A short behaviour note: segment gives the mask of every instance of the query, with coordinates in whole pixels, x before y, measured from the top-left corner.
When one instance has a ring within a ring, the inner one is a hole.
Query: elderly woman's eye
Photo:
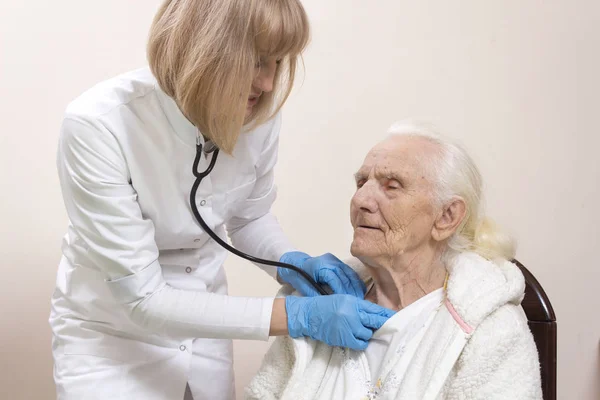
[[[356,183],[357,188],[361,188],[365,183],[365,180],[363,179],[359,180],[357,180]]]
[[[394,180],[390,181],[386,184],[387,189],[392,190],[400,189],[401,188],[401,184],[397,181]]]

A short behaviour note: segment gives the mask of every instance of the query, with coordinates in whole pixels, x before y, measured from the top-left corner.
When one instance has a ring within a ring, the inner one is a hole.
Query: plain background
[[[328,252],[347,257],[351,234],[348,213],[354,174],[370,147],[385,136],[385,130],[395,120],[412,117],[433,121],[442,132],[460,139],[476,158],[486,181],[488,213],[518,236],[520,260],[533,271],[547,291],[558,317],[558,399],[600,399],[599,247],[600,169],[599,165],[600,63],[600,3],[595,0],[566,1],[506,0],[501,2],[463,1],[442,2],[387,0],[304,0],[313,28],[313,40],[305,56],[306,69],[285,109],[277,178],[280,189],[274,212],[297,247],[315,255]],[[67,225],[55,168],[55,150],[62,113],[68,102],[96,82],[144,65],[147,31],[160,0],[46,1],[4,1],[0,1],[0,158],[1,203],[0,378],[0,399],[54,399],[48,313],[60,251],[60,242]],[[271,295],[278,286],[252,265],[230,258],[227,263],[231,293],[241,295]],[[246,384],[257,368],[268,344],[260,342],[238,342],[235,349],[238,389]]]

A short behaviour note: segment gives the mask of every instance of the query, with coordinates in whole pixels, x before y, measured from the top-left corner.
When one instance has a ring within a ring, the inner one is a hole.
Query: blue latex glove
[[[318,257],[311,257],[307,254],[302,252],[288,252],[281,257],[280,261],[286,263],[291,264],[302,269],[306,272],[318,283],[322,285],[325,284],[331,288],[335,294],[348,294],[363,299],[365,294],[366,288],[364,284],[355,271],[336,257],[329,253]],[[298,291],[304,296],[316,296],[320,293],[299,274],[293,270],[282,268],[278,268],[278,274],[281,280],[292,285]]]
[[[370,302],[348,295],[330,295],[326,296],[304,297],[286,296],[286,307],[289,335],[294,338],[306,336],[325,343],[331,346],[345,347],[357,350],[364,350],[372,336],[374,331],[380,328],[395,312]]]

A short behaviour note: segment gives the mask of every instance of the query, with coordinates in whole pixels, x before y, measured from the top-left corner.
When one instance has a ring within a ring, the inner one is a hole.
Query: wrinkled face
[[[354,237],[351,247],[352,254],[371,266],[386,265],[393,262],[395,258],[406,253],[418,251],[420,247],[430,245],[432,240],[431,234],[434,222],[439,214],[433,203],[433,183],[426,167],[428,163],[433,163],[435,145],[423,139],[398,136],[388,138],[373,148],[366,157],[362,166],[356,175],[357,190],[351,201],[351,222],[354,229]]]

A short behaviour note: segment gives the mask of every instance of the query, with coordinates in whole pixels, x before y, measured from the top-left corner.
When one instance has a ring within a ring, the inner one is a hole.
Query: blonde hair
[[[466,214],[458,228],[448,241],[448,249],[446,257],[451,257],[461,252],[472,251],[490,260],[500,258],[510,260],[514,258],[515,252],[515,243],[511,236],[504,232],[488,217],[484,216],[483,193],[483,182],[481,174],[474,161],[460,144],[438,134],[432,127],[425,124],[411,121],[401,121],[392,125],[388,133],[395,135],[399,135],[423,139],[435,145],[437,149],[433,160],[426,165],[434,186],[434,200],[437,206],[443,206],[457,196],[464,200],[466,207]]]
[[[293,84],[299,58],[309,40],[309,24],[304,8],[298,0],[166,0],[158,10],[151,28],[147,50],[150,67],[162,90],[174,99],[181,111],[199,130],[204,136],[211,140],[222,150],[230,155],[245,124],[248,130],[269,120],[278,112],[289,95]],[[282,59],[276,74],[273,91],[262,95],[250,118],[246,120],[246,106],[256,72],[255,67],[262,57],[274,56]]]

